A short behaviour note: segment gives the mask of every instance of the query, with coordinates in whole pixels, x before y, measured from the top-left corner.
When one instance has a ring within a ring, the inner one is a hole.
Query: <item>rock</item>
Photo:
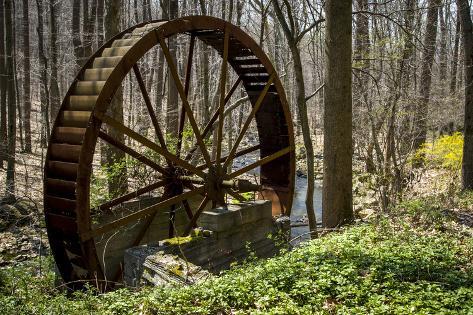
[[[32,247],[28,244],[24,244],[26,245],[22,245],[20,248],[20,251],[25,252],[25,251],[29,251],[31,248]]]
[[[36,205],[32,202],[28,200],[18,200],[12,204],[0,204],[0,232],[4,231],[8,229],[12,226],[24,226],[31,223],[34,216],[30,215],[38,210],[37,209]]]
[[[28,256],[24,254],[20,254],[15,257],[14,258],[15,261],[19,262],[24,261],[28,259]]]
[[[291,221],[290,217],[286,216],[280,216],[275,220],[275,224],[278,229],[283,232],[290,231],[290,227]]]
[[[3,204],[5,205],[0,205],[0,232],[4,231],[11,225],[21,220],[22,216],[21,212],[16,208],[14,206],[7,204]]]

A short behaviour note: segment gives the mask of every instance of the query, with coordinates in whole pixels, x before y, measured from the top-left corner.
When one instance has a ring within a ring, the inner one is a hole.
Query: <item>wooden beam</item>
[[[213,125],[217,119],[219,114],[218,110],[216,110],[209,121],[204,128],[204,129],[202,133],[202,137],[205,139],[209,132],[209,131],[213,130]],[[235,82],[225,98],[225,104],[227,104],[233,94],[239,85],[243,78],[239,77],[238,78],[236,82]],[[197,150],[198,146],[194,145],[185,158],[186,162],[192,158],[193,153]]]
[[[209,201],[210,200],[209,197],[205,196],[195,213],[185,229],[183,235],[186,236],[189,234],[192,229],[196,224],[198,218],[205,208],[205,207]]]
[[[157,182],[139,189],[111,200],[99,206],[98,209],[103,210],[107,210],[111,208],[124,202],[128,201],[158,188],[166,186],[168,182],[167,180],[162,180]]]
[[[210,156],[206,146],[201,135],[188,100],[183,86],[178,74],[176,66],[174,62],[167,46],[161,34],[157,32],[159,41],[164,54],[168,64],[170,72],[176,85],[179,94],[186,112],[198,144],[204,157],[204,159],[210,168]]]
[[[190,86],[190,82],[192,71],[192,65],[193,57],[195,42],[195,36],[196,35],[192,34],[190,40],[188,57],[187,58],[187,64],[185,82],[184,89],[186,97],[188,97]],[[186,115],[185,114],[185,108],[183,105],[181,109],[180,116],[178,134],[178,139],[176,153],[177,156],[180,157],[181,150],[183,137],[183,133],[185,122]]]
[[[177,165],[189,171],[194,173],[199,176],[203,177],[207,176],[201,171],[194,166],[187,162],[177,157],[168,151],[162,148],[155,143],[125,126],[109,116],[102,114],[95,113],[96,117],[101,120],[108,125],[116,129],[130,137],[141,144],[147,147],[175,163]]]
[[[243,174],[259,166],[261,166],[270,162],[292,151],[292,147],[287,147],[274,153],[261,159],[234,172],[225,176],[226,179],[231,179]]]
[[[146,89],[146,87],[142,77],[141,73],[137,64],[134,64],[133,67],[134,72],[137,80],[147,108],[149,114],[156,133],[159,142],[162,148],[163,148],[167,150],[165,141],[156,116],[153,108],[151,102],[150,98]]]
[[[234,158],[253,152],[260,149],[260,144],[253,146],[240,151],[236,153],[235,152]],[[207,168],[206,164],[202,164],[202,165],[197,166],[197,168],[203,170]],[[228,157],[229,156],[225,156],[220,158],[220,162],[224,162]],[[215,163],[215,161],[212,161],[212,163]]]
[[[205,191],[205,187],[199,187],[192,191],[189,191],[162,201],[156,204],[130,214],[111,222],[96,228],[94,228],[81,234],[82,241],[85,241],[95,237],[117,229],[126,225],[130,223],[152,214],[159,210],[176,204],[193,196],[201,193]]]
[[[223,133],[224,116],[225,96],[225,92],[227,76],[228,59],[229,39],[229,33],[227,25],[225,28],[223,57],[221,70],[220,81],[220,102],[218,110],[218,117],[219,117],[217,133],[217,139],[213,140],[218,142],[215,144],[217,145],[216,152],[216,163],[219,170],[220,170],[220,160],[222,151]]]
[[[274,72],[270,77],[268,81],[259,96],[249,115],[246,120],[244,125],[240,131],[240,132],[223,166],[223,169],[227,169],[228,165],[233,159],[237,149],[244,135],[256,113],[259,109],[275,77]]]
[[[141,162],[156,170],[162,174],[167,174],[167,172],[164,168],[140,153],[137,152],[133,149],[127,146],[121,142],[115,139],[106,133],[102,131],[99,131],[98,136],[105,141],[111,145],[119,149]]]

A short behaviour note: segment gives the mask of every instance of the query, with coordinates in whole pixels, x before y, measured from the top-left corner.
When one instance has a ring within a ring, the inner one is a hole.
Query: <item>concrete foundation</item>
[[[124,282],[130,286],[139,286],[144,284],[161,285],[172,283],[191,283],[206,278],[211,274],[229,268],[232,263],[243,260],[250,254],[259,257],[269,257],[277,253],[278,248],[274,239],[289,231],[288,224],[275,223],[272,214],[271,202],[262,200],[253,202],[229,205],[227,209],[220,208],[212,209],[203,212],[198,221],[199,230],[190,237],[165,240],[156,245],[143,245],[131,248],[125,251],[124,262]],[[276,236],[268,238],[270,234]]]

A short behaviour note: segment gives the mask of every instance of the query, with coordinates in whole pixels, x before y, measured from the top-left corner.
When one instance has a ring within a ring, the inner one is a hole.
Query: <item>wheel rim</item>
[[[107,282],[111,283],[120,278],[123,250],[114,258],[106,253],[106,247],[112,236],[136,221],[143,225],[130,246],[143,243],[143,233],[147,233],[158,209],[170,209],[170,221],[174,224],[175,206],[182,203],[189,218],[185,230],[185,234],[194,226],[199,214],[209,205],[223,205],[227,193],[239,200],[238,193],[228,188],[255,189],[255,185],[236,179],[259,166],[260,173],[258,198],[273,201],[273,214],[282,213],[289,216],[293,198],[295,169],[294,144],[291,118],[283,89],[273,67],[264,53],[251,38],[238,28],[220,19],[200,16],[186,17],[171,21],[156,21],[135,26],[117,35],[96,52],[81,70],[66,95],[53,128],[45,165],[45,194],[44,199],[46,222],[51,248],[59,270],[65,282],[73,289],[79,288],[89,281],[99,284],[100,289],[107,290]],[[98,207],[101,211],[109,209],[144,193],[163,187],[164,192],[155,204],[97,225],[92,222],[90,204],[90,190],[93,158],[99,138],[163,175],[161,179],[147,186],[118,197]],[[172,151],[167,149],[165,140],[139,68],[139,60],[156,45],[162,49],[170,72],[179,92],[181,106],[176,148]],[[206,126],[199,127],[187,98],[190,84],[193,52],[196,38],[215,49],[222,56],[220,90],[215,112]],[[112,118],[107,112],[114,95],[130,72],[134,73],[158,139],[155,143]],[[240,84],[247,93],[251,106],[234,144],[225,158],[222,147],[225,106]],[[178,70],[170,55],[165,39],[180,34],[187,34],[191,37],[184,83],[179,77]],[[131,140],[161,155],[165,162],[163,166],[137,152],[101,129],[102,124],[125,135]],[[257,150],[261,153],[259,160],[234,171],[226,172],[235,158]],[[239,146],[253,122],[256,126],[259,143],[243,150]],[[186,120],[193,133],[194,144],[185,154],[183,147],[183,133]],[[213,161],[204,140],[213,131],[211,127],[215,128],[213,139],[217,147]],[[232,68],[237,78],[230,89],[224,89],[231,76],[226,74]],[[202,198],[193,212],[189,203],[190,198],[197,195]],[[194,165],[189,161],[200,154],[203,165]],[[169,234],[174,233],[174,226],[169,225]]]

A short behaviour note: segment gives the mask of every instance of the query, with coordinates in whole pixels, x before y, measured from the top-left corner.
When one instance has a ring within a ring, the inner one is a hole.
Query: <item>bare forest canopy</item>
[[[323,217],[330,225],[335,226],[351,217],[351,160],[353,151],[354,166],[373,174],[380,174],[377,178],[382,207],[387,208],[400,192],[404,179],[409,175],[408,166],[411,156],[425,142],[444,134],[466,131],[465,143],[471,143],[471,127],[465,128],[465,109],[469,108],[467,118],[471,120],[471,93],[467,89],[465,106],[465,86],[471,83],[472,30],[469,3],[465,0],[415,0],[381,1],[355,0],[350,7],[317,0],[233,0],[229,1],[149,0],[28,0],[16,1],[0,0],[0,131],[1,197],[8,202],[25,196],[42,202],[43,165],[51,131],[62,101],[80,68],[104,42],[120,31],[142,22],[196,15],[214,16],[238,26],[253,38],[269,57],[285,90],[294,126],[297,156],[307,160],[296,164],[312,183],[314,176],[314,156],[322,154],[325,142],[325,157],[338,153],[346,159],[324,161],[324,186],[324,203],[340,215]],[[165,137],[178,133],[179,96],[162,52],[153,52],[140,62],[141,73]],[[199,42],[196,46],[189,96],[197,124],[204,127],[219,104],[220,73],[222,56]],[[134,78],[124,81],[120,103],[114,112],[122,115],[119,119],[142,134],[150,133],[153,127],[139,89],[131,89]],[[229,106],[237,109],[227,114],[222,144],[229,153],[252,107],[241,87],[237,89]],[[177,39],[168,43],[180,77],[184,80],[188,54],[188,40]],[[127,165],[129,174],[118,171],[105,189],[125,192],[135,185],[133,181],[133,166]],[[120,160],[124,155],[111,150],[94,162],[98,165]],[[464,187],[473,187],[472,164],[464,167]],[[187,123],[183,135],[193,141],[193,130]],[[211,158],[221,154],[210,150]],[[313,228],[316,221],[308,216]],[[314,209],[309,199],[306,207]],[[313,189],[313,184],[309,184],[309,195]],[[233,81],[227,80],[229,90]],[[465,152],[472,153],[471,145]]]

